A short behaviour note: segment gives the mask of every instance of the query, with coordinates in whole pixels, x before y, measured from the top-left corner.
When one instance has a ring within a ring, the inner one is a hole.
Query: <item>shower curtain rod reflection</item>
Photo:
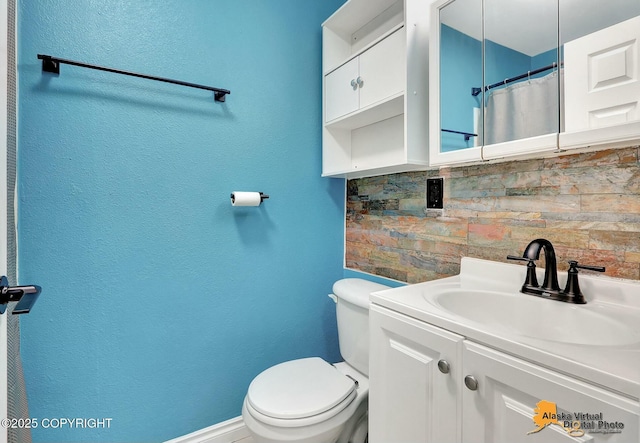
[[[528,72],[514,77],[508,78],[500,82],[485,86],[485,91],[501,86],[505,85],[512,82],[527,78],[533,75],[544,72],[548,70],[554,69],[559,65],[555,62],[544,67],[529,71]],[[472,89],[472,95],[475,96],[479,95],[482,91],[482,88],[474,87]]]
[[[192,83],[137,73],[110,68],[69,60],[59,58],[48,55],[38,54],[37,58],[42,60],[42,71],[56,74],[60,74],[60,64],[67,64],[92,69],[115,73],[174,84],[206,90],[213,91],[215,101],[220,102],[225,102],[226,95],[231,93],[229,90],[218,88]]]

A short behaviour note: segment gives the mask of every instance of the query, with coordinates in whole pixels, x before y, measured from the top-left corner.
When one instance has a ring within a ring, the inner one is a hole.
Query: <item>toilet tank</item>
[[[337,281],[333,286],[333,293],[336,297],[336,311],[340,353],[345,361],[360,372],[368,376],[369,350],[369,297],[370,293],[390,288],[384,285],[357,278],[348,278]]]

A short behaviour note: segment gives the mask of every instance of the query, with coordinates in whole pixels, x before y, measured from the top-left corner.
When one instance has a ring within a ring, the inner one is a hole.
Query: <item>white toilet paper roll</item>
[[[234,191],[231,195],[231,202],[232,206],[259,206],[262,200],[260,192],[248,192]]]

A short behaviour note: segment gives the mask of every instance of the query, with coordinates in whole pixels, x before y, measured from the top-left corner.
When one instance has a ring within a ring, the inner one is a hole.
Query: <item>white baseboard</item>
[[[241,416],[217,424],[206,428],[165,442],[163,443],[234,443],[236,442],[249,443],[253,442],[248,431],[245,426]]]

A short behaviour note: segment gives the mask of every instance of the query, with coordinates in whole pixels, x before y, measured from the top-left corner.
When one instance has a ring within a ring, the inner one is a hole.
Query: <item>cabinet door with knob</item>
[[[326,76],[325,81],[325,121],[331,121],[341,116],[348,114],[357,110],[359,106],[359,100],[358,85],[355,80],[359,77],[359,60],[355,58]]]
[[[555,443],[583,441],[588,442],[622,442],[635,441],[639,434],[638,403],[610,392],[490,348],[465,340],[462,359],[464,386],[462,390],[462,438],[465,443],[494,443],[535,442]]]
[[[463,337],[372,304],[370,314],[371,351],[370,364],[369,441],[373,443],[431,442],[436,443],[460,442],[460,415],[456,405],[461,392],[462,369],[460,356],[462,348]]]

